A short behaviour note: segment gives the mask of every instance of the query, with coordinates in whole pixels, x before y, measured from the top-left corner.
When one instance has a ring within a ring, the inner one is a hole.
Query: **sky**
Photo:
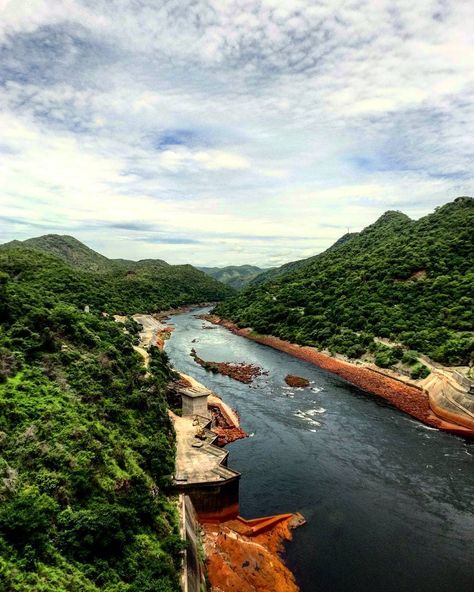
[[[171,262],[204,265],[254,264],[266,267],[313,255],[325,249],[345,232],[361,230],[389,209],[401,210],[416,219],[460,195],[473,195],[474,127],[474,3],[470,0],[0,0],[0,242],[52,233],[72,235],[107,256],[134,259],[157,257]]]

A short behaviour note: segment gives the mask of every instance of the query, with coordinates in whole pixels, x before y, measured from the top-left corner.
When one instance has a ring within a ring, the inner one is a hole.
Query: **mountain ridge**
[[[375,351],[374,338],[384,338],[425,354],[440,362],[455,365],[469,364],[474,346],[474,246],[473,242],[474,214],[474,198],[463,196],[438,208],[432,213],[415,221],[400,212],[386,212],[373,224],[339,244],[312,258],[299,262],[288,271],[249,286],[242,292],[217,306],[216,313],[220,316],[232,320],[242,327],[252,327],[259,333],[272,335],[297,343],[348,355],[357,359],[371,348]]]
[[[268,270],[257,266],[249,265],[243,265],[232,265],[221,267],[213,267],[199,266],[198,269],[221,282],[235,289],[241,289],[261,274],[266,272]]]
[[[0,271],[9,274],[11,282],[19,282],[31,292],[49,292],[51,300],[56,293],[80,307],[91,306],[107,312],[121,314],[141,312],[155,312],[188,304],[219,300],[231,294],[233,290],[188,264],[173,266],[159,260],[145,260],[134,262],[117,263],[94,251],[73,237],[59,237],[55,235],[46,235],[46,240],[41,237],[24,241],[13,241],[0,246]]]

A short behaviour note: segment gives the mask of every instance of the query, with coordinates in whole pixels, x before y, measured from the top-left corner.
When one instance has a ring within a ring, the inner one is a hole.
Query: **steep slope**
[[[346,233],[324,252],[308,258],[287,263],[279,267],[267,270],[251,279],[249,283],[253,285],[264,283],[274,279],[285,274],[294,272],[307,266],[316,261],[318,257],[329,251],[337,249],[356,236],[359,233]]]
[[[241,266],[211,267],[199,267],[200,270],[217,280],[237,290],[241,289],[261,274],[267,271],[258,267],[250,265],[241,265]]]
[[[301,268],[256,286],[251,286],[233,298],[219,305],[216,311],[219,315],[235,321],[241,326],[252,326],[258,333],[271,334],[295,342],[358,357],[370,350],[388,358],[403,356],[403,350],[375,344],[374,338],[384,338],[426,354],[441,362],[454,365],[468,364],[473,351],[474,305],[474,198],[461,197],[415,222],[400,212],[387,212],[377,222],[338,246],[316,257]],[[394,360],[389,360],[381,364],[389,365]]]
[[[200,271],[189,265],[172,266],[158,260],[148,260],[118,264],[98,254],[74,240],[59,243],[70,245],[74,252],[69,251],[66,256],[59,257],[16,241],[0,246],[0,270],[5,272],[22,286],[27,286],[31,293],[35,290],[43,294],[58,295],[79,307],[89,306],[96,310],[125,314],[129,312],[155,312],[177,306],[199,302],[219,300],[231,294],[232,290]],[[91,261],[96,261],[97,265],[90,271]],[[41,244],[52,244],[48,241]],[[28,245],[32,242],[25,241]]]
[[[166,356],[154,348],[148,374],[144,370],[141,357],[133,351],[137,326],[127,323],[128,333],[110,318],[78,310],[75,291],[87,302],[96,299],[97,274],[81,272],[68,266],[61,260],[29,249],[14,248],[1,250],[2,267],[8,271],[0,275],[0,589],[19,592],[38,590],[45,592],[90,592],[125,590],[129,592],[178,592],[182,548],[175,505],[169,485],[174,469],[174,434],[168,418],[164,389],[172,374]]]

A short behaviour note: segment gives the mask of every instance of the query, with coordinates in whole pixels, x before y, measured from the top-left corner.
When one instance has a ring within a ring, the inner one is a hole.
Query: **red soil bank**
[[[166,328],[158,332],[156,336],[155,345],[161,350],[159,351],[163,351],[165,343],[166,340],[170,338],[172,330],[173,332],[175,327],[171,326],[166,326]]]
[[[217,445],[221,447],[238,440],[249,436],[240,428],[235,428],[237,427],[230,428],[212,427],[212,431],[216,433],[218,437],[217,441]]]
[[[218,524],[204,524],[204,545],[207,557],[208,573],[213,592],[289,592],[297,592],[299,589],[290,570],[285,566],[279,555],[283,540],[292,540],[291,529],[305,522],[298,514],[246,522],[240,518]],[[267,528],[266,522],[270,523]]]
[[[309,362],[338,375],[367,392],[380,396],[399,409],[409,414],[427,425],[458,435],[474,437],[474,431],[454,423],[442,420],[434,414],[430,407],[428,394],[422,389],[385,376],[365,367],[359,367],[344,361],[332,357],[313,348],[291,343],[272,336],[255,335],[250,329],[237,327],[234,323],[220,318],[215,315],[209,315],[205,318],[210,322],[221,325],[236,334],[284,352],[303,360]]]

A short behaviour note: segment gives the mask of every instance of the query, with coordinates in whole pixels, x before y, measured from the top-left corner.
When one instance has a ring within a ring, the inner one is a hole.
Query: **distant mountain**
[[[147,259],[136,262],[131,260],[119,259],[110,259],[93,250],[72,236],[66,235],[49,234],[38,237],[27,239],[23,241],[15,240],[0,246],[2,247],[11,246],[22,246],[54,256],[60,259],[73,267],[86,271],[103,273],[115,271],[118,267],[123,269],[148,268],[152,268],[168,266],[168,263],[159,259]]]
[[[102,272],[111,270],[113,264],[109,259],[91,249],[72,236],[51,234],[25,240],[21,243],[27,247],[58,257],[68,264],[86,271]]]
[[[260,284],[278,277],[287,273],[293,272],[303,268],[310,264],[323,254],[336,249],[343,245],[356,236],[359,233],[346,233],[324,252],[305,259],[286,263],[279,267],[269,269],[250,279],[248,283],[253,284]]]
[[[267,270],[251,265],[243,265],[239,266],[213,267],[199,267],[200,270],[219,281],[238,290],[241,289],[261,274]]]
[[[309,259],[292,263],[257,278],[257,283],[217,306],[217,314],[235,321],[241,326],[251,326],[259,333],[270,334],[298,343],[359,357],[368,351],[381,353],[378,338],[398,343],[450,365],[466,365],[473,359],[474,339],[474,198],[460,197],[415,222],[401,212],[389,211],[358,234],[346,235],[325,252]],[[391,348],[390,355],[401,355],[401,351]]]
[[[140,261],[112,260],[94,251],[73,237],[54,235],[47,235],[24,241],[13,241],[0,246],[0,272],[8,273],[11,282],[18,283],[33,296],[40,292],[58,296],[81,307],[88,305],[93,308],[114,313],[143,312],[154,312],[186,304],[219,300],[233,293],[231,289],[190,265],[170,265],[161,260],[144,260]]]

